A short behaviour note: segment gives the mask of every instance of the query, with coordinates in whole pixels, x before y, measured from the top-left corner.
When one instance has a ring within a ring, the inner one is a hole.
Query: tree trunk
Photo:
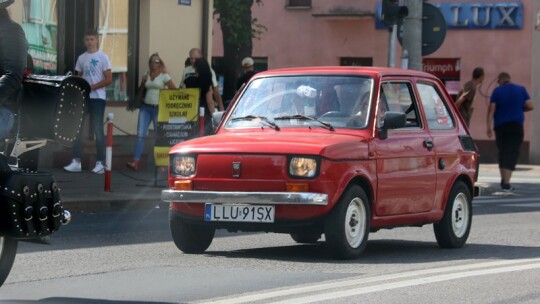
[[[224,73],[223,96],[224,101],[230,100],[234,95],[236,88],[236,83],[241,71],[241,60],[246,57],[251,56],[252,50],[252,39],[251,34],[252,20],[251,7],[253,4],[253,0],[249,1],[238,1],[238,11],[234,12],[234,16],[240,12],[238,20],[239,24],[235,26],[228,22],[222,22],[225,20],[235,18],[227,11],[219,11],[221,21],[220,24],[223,36],[223,45],[224,55],[223,67]],[[235,29],[239,26],[244,30],[249,29],[249,35],[242,35]],[[239,36],[244,39],[239,40]]]

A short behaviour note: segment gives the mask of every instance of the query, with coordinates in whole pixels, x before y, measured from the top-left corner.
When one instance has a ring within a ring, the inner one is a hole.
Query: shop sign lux
[[[432,3],[439,8],[445,17],[449,28],[467,28],[476,29],[480,28],[489,29],[518,29],[522,28],[522,23],[523,7],[521,2],[490,2],[486,3]]]
[[[523,25],[523,2],[435,2],[429,2],[439,9],[443,15],[449,30],[456,29],[490,29],[494,30],[501,29],[522,29]],[[380,21],[380,16],[381,6],[379,2],[376,9],[376,27],[380,29],[386,28],[384,24]]]

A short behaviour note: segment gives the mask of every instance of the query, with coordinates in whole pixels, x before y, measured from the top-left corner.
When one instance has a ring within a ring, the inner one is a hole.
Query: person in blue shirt
[[[499,86],[492,92],[487,114],[487,134],[488,138],[492,138],[494,130],[498,153],[498,160],[501,177],[501,187],[503,191],[514,191],[514,189],[510,184],[510,180],[518,160],[524,135],[524,121],[525,117],[524,112],[531,111],[534,107],[529,95],[525,87],[511,82],[511,76],[506,72],[501,72],[498,76],[498,81]]]

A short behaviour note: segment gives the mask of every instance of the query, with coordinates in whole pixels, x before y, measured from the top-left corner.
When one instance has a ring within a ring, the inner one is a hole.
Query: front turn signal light
[[[189,181],[175,181],[174,184],[174,190],[193,190],[193,186],[192,182],[188,180]]]
[[[309,192],[309,184],[305,183],[287,183],[286,186],[288,192]]]

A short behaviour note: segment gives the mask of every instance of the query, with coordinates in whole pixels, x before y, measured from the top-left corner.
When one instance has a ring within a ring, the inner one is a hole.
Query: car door
[[[433,151],[434,149],[437,165],[437,183],[436,202],[441,204],[445,194],[445,187],[450,184],[450,180],[453,176],[455,169],[460,163],[458,150],[462,147],[456,126],[456,120],[448,106],[448,96],[442,93],[444,89],[441,84],[431,80],[427,79],[416,82],[416,87],[427,122],[427,127],[433,140]]]
[[[418,213],[430,211],[433,207],[436,187],[436,174],[435,153],[432,148],[433,142],[431,135],[422,122],[418,104],[413,91],[411,82],[403,80],[383,81],[380,88],[376,119],[380,122],[385,110],[402,112],[407,114],[407,125],[403,128],[388,130],[388,136],[384,139],[379,136],[374,139],[374,144],[377,167],[377,194],[375,204],[375,211],[377,216],[383,216]]]

